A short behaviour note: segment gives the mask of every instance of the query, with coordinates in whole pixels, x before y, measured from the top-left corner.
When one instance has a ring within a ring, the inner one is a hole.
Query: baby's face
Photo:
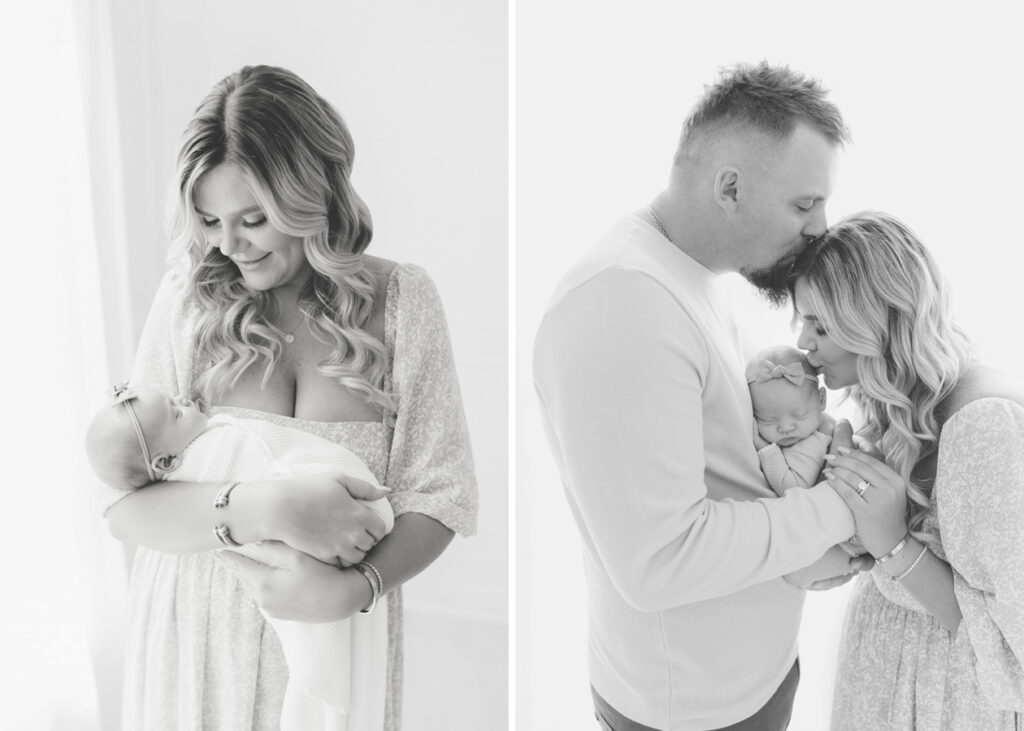
[[[751,384],[750,389],[754,413],[759,434],[767,441],[782,447],[790,446],[814,433],[821,424],[824,404],[824,391],[809,383],[797,387],[784,379],[774,379],[770,381]]]
[[[190,442],[208,428],[208,418],[191,401],[178,397],[170,397],[155,389],[145,386],[134,388],[138,396],[132,403],[146,437],[147,445],[151,455],[166,454],[181,455]]]

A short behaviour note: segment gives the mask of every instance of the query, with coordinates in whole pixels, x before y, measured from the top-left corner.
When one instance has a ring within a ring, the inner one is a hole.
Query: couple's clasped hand
[[[836,492],[848,505],[853,515],[859,543],[868,552],[852,558],[843,548],[837,546],[830,549],[808,574],[832,574],[831,578],[808,581],[800,581],[801,571],[786,577],[790,582],[809,590],[826,590],[843,585],[859,572],[871,569],[875,564],[874,556],[884,555],[896,545],[907,532],[905,511],[906,505],[906,486],[904,480],[883,462],[877,449],[867,441],[854,438],[850,422],[844,419],[836,423],[823,475]]]
[[[841,421],[837,426],[832,449],[825,459],[827,463],[823,473],[829,483],[850,508],[853,515],[860,544],[873,556],[884,556],[907,534],[906,513],[906,484],[903,478],[883,462],[874,446],[865,442],[858,444],[859,449],[854,449],[850,438],[851,428],[849,422]]]
[[[258,605],[271,616],[308,622],[329,621],[348,616],[362,608],[368,601],[368,584],[357,571],[339,572],[338,568],[351,566],[359,562],[387,532],[385,521],[361,502],[383,498],[388,492],[359,479],[343,475],[322,475],[266,482],[273,496],[263,533],[274,538],[246,546],[246,556],[233,551],[218,551],[218,559],[239,578]]]

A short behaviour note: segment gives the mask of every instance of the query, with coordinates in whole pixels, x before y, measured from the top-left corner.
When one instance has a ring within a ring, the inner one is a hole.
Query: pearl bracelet
[[[907,569],[898,575],[890,578],[894,581],[899,582],[911,573],[918,565],[922,560],[929,549],[928,548],[927,544],[925,544],[917,558],[913,561]]]

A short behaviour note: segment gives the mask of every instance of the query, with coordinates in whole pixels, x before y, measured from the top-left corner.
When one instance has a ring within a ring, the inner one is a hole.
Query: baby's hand
[[[831,437],[834,432],[836,421],[832,416],[825,412],[822,416],[822,420],[817,431],[818,431]]]

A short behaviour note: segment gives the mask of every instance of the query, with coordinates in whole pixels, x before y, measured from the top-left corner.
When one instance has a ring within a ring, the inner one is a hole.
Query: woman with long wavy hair
[[[948,289],[932,256],[909,228],[891,215],[867,211],[844,219],[806,250],[795,264],[791,290],[800,331],[798,343],[830,389],[843,389],[859,409],[863,450],[850,450],[829,459],[826,476],[853,511],[860,540],[877,561],[874,570],[859,580],[844,623],[832,718],[832,729],[983,730],[1019,729],[1024,716],[1024,445],[1024,390],[1018,382],[978,362],[967,336],[953,322]]]
[[[309,623],[341,619],[374,606],[378,595],[386,595],[388,649],[379,697],[353,698],[364,729],[398,729],[400,724],[401,636],[401,585],[440,556],[454,533],[471,534],[475,526],[476,488],[466,428],[443,311],[435,286],[421,268],[365,255],[372,236],[370,214],[351,186],[353,142],[338,112],[299,77],[283,68],[246,67],[219,82],[198,107],[181,140],[170,208],[173,266],[159,288],[139,346],[131,380],[195,399],[208,412],[263,419],[307,431],[344,445],[361,457],[385,486],[396,517],[394,529],[384,537],[379,519],[358,501],[385,495],[344,475],[244,482],[233,488],[227,506],[214,506],[225,485],[163,482],[129,493],[106,491],[104,509],[113,535],[139,546],[132,571],[125,679],[125,729],[277,729],[287,672],[279,643],[260,613]],[[230,552],[217,553],[226,533],[234,543],[261,544],[263,564]]]

